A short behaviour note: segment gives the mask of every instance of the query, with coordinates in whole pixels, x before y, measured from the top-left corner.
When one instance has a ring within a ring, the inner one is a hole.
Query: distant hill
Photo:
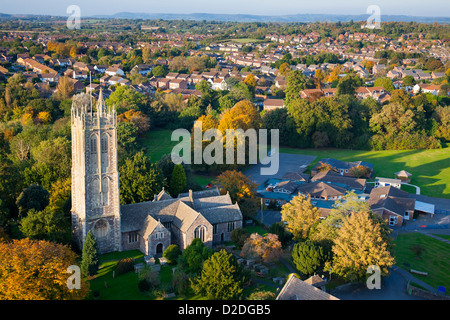
[[[172,13],[143,13],[121,12],[110,15],[95,15],[82,18],[124,19],[134,19],[155,20],[159,19],[166,20],[187,20],[204,21],[241,22],[283,22],[287,23],[298,22],[309,23],[326,21],[329,22],[367,21],[369,14],[353,15],[327,14],[304,14],[282,15],[262,15],[240,14],[225,14],[203,13],[178,14]],[[450,24],[450,17],[407,16],[407,15],[383,15],[381,17],[381,22],[398,22],[402,21],[405,22],[432,23],[436,22],[439,23]],[[0,13],[0,19],[31,18],[35,17],[55,19],[60,17],[49,15],[28,15],[8,14]]]
[[[171,20],[197,20],[235,22],[315,22],[319,21],[336,22],[346,22],[351,20],[356,21],[365,21],[369,16],[368,14],[354,15],[320,14],[306,14],[284,15],[261,15],[239,14],[224,14],[202,13],[182,14],[160,13],[141,13],[122,12],[111,15],[96,15],[92,18],[134,19],[145,19],[152,20],[156,19]],[[450,17],[429,17],[417,16],[395,15],[382,15],[381,22],[396,21],[430,23],[438,22],[439,23],[450,23]]]

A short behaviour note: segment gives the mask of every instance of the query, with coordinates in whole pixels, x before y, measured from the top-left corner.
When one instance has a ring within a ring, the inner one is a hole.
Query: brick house
[[[404,220],[410,220],[414,213],[416,199],[410,198],[408,193],[392,186],[384,186],[386,187],[372,188],[368,202],[373,212],[378,214],[388,222],[389,226],[401,227]]]

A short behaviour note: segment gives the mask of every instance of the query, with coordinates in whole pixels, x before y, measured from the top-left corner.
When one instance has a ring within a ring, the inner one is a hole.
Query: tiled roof
[[[366,179],[355,178],[346,176],[343,176],[333,171],[327,170],[326,171],[322,171],[318,173],[313,177],[311,179],[312,182],[317,181],[329,182],[333,183],[337,183],[341,185],[345,185],[349,189],[353,189],[364,190],[366,182]]]
[[[293,274],[291,274],[275,300],[339,300],[339,299],[299,279]]]

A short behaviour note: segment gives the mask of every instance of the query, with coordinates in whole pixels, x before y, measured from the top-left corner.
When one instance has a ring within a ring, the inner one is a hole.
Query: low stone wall
[[[432,300],[450,300],[450,296],[437,294],[418,288],[410,284],[409,280],[407,286],[407,292],[411,295],[417,296],[425,299]]]

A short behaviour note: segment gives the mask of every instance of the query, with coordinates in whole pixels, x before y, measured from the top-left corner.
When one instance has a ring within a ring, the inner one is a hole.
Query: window
[[[102,172],[106,172],[107,171],[108,163],[108,136],[105,134],[103,134],[101,140],[101,162]]]
[[[266,206],[270,205],[270,200],[266,199],[265,198],[264,202]]]
[[[91,154],[93,154],[97,153],[97,143],[96,138],[94,135],[92,138],[91,136],[90,143],[90,148]]]
[[[129,243],[134,243],[138,241],[138,233],[136,232],[130,232],[129,235]]]
[[[233,220],[232,222],[228,222],[227,229],[228,232],[230,232],[234,230],[235,228],[235,223]]]
[[[164,233],[162,232],[156,232],[155,235],[155,239],[160,239],[164,238]]]
[[[198,226],[194,231],[194,238],[199,238],[203,243],[205,239],[206,228],[205,226]]]
[[[101,152],[103,153],[107,153],[108,149],[108,138],[105,136],[103,136],[101,142]]]
[[[397,216],[390,216],[389,219],[389,225],[394,226],[392,225],[396,225],[398,220]]]
[[[108,225],[106,221],[104,220],[98,220],[94,227],[94,234],[97,238],[101,238],[106,236],[108,232]]]
[[[213,227],[213,234],[217,234],[217,224],[214,224]]]

